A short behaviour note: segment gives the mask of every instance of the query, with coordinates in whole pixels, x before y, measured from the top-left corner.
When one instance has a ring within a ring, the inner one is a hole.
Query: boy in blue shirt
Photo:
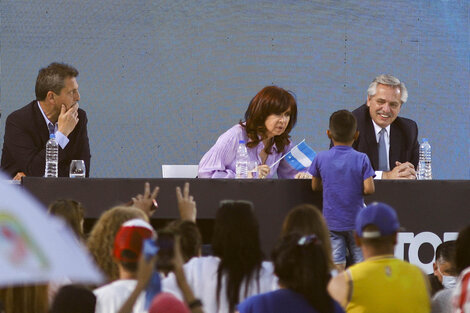
[[[375,174],[367,155],[352,149],[352,143],[358,138],[357,123],[352,113],[346,110],[341,110],[331,114],[327,135],[332,141],[334,145],[330,150],[318,153],[308,171],[312,176],[312,187],[314,191],[323,189],[323,212],[329,231],[333,254],[333,260],[339,271],[345,270],[347,249],[354,263],[361,262],[363,258],[360,248],[355,245],[353,234],[356,215],[364,205],[363,195],[372,194],[375,190],[373,179]]]

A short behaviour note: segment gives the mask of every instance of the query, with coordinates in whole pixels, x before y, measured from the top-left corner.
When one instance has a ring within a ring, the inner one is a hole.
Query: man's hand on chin
[[[60,114],[58,118],[58,131],[59,131],[63,134],[68,137],[68,136],[73,130],[78,123],[79,119],[78,118],[78,103],[76,103],[73,105],[67,110],[65,105],[62,105]]]

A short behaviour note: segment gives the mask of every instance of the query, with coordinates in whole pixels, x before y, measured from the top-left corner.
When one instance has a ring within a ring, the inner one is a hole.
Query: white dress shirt
[[[58,123],[53,124],[53,123],[49,120],[42,109],[41,105],[40,104],[38,100],[37,102],[38,106],[44,118],[47,127],[50,123],[54,125],[55,132],[54,130],[55,135],[55,139],[56,141],[62,149],[65,149],[66,145],[68,144],[69,140],[66,136],[59,131],[58,130]]]
[[[390,125],[389,125],[385,128],[384,139],[386,147],[387,163],[387,170],[390,171],[389,159],[390,141]],[[377,144],[379,141],[379,137],[380,137],[379,133],[383,128],[379,126],[372,120],[376,137]],[[375,171],[376,176],[375,179],[381,179],[382,177],[383,171]]]

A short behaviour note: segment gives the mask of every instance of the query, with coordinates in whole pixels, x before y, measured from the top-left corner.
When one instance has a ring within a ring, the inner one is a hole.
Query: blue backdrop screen
[[[0,131],[2,144],[5,116],[34,99],[34,85],[38,69],[54,61],[70,63],[79,69],[80,106],[87,111],[92,160],[91,174],[95,177],[160,177],[162,164],[197,164],[202,156],[214,143],[218,136],[241,119],[251,98],[265,85],[276,84],[296,93],[299,109],[298,123],[292,134],[294,142],[304,139],[317,151],[328,149],[329,143],[325,133],[330,113],[343,108],[352,110],[365,102],[367,85],[380,73],[393,74],[406,83],[410,98],[399,114],[414,120],[419,124],[419,137],[428,137],[433,149],[433,178],[446,179],[470,179],[469,28],[469,1],[378,1],[372,0],[338,1],[199,1],[102,0],[66,1],[51,0],[37,1],[3,0],[0,4],[1,112]]]

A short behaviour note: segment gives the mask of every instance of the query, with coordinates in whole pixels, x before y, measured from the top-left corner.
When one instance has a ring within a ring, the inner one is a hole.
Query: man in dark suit
[[[367,103],[352,112],[356,118],[359,132],[359,137],[352,146],[357,150],[367,154],[376,173],[376,178],[389,179],[416,179],[415,169],[418,164],[419,155],[418,132],[417,124],[412,120],[398,116],[402,105],[406,102],[408,95],[405,85],[396,78],[390,75],[380,75],[373,80],[368,89]]]
[[[59,63],[52,63],[39,71],[35,86],[36,100],[9,115],[6,121],[4,140],[1,162],[1,169],[14,179],[19,180],[23,176],[44,176],[45,166],[45,147],[51,133],[55,133],[56,139],[59,145],[58,175],[61,177],[68,176],[71,160],[75,159],[84,160],[86,167],[86,176],[89,177],[90,165],[90,151],[87,130],[87,117],[85,111],[79,108],[78,102],[80,98],[76,79],[78,72],[74,67]]]

